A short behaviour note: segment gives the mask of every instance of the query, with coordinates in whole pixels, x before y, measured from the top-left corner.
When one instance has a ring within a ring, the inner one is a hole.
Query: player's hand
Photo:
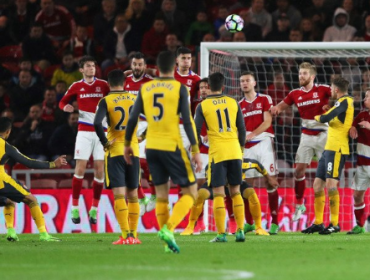
[[[206,136],[202,136],[202,143],[207,145],[208,147],[208,135],[204,135]]]
[[[64,165],[67,165],[66,156],[67,155],[63,155],[59,157],[54,161],[56,169],[57,168],[59,168]]]
[[[370,123],[367,121],[362,121],[358,124],[362,127],[368,129],[370,129]]]
[[[271,176],[267,174],[266,177],[268,185],[272,186],[270,187],[278,188],[279,186],[279,184],[276,178]]]
[[[201,172],[202,168],[202,162],[201,158],[200,153],[195,153],[194,155],[193,153],[192,161],[196,168],[195,171],[197,173]]]
[[[133,150],[131,146],[127,147],[125,147],[124,152],[124,158],[127,164],[132,165],[131,156],[133,156]]]
[[[69,112],[70,113],[74,112],[74,107],[72,105],[68,104],[64,106],[63,111],[65,112]]]
[[[352,126],[349,131],[349,135],[352,139],[356,139],[358,136],[358,132],[356,128],[357,127],[354,127]]]
[[[329,110],[331,109],[329,108],[331,108],[329,104],[326,104],[328,105],[324,105],[322,108],[324,112],[325,110],[325,112]]]
[[[104,146],[103,144],[104,147],[104,151],[108,151],[113,144],[114,142],[115,144],[116,138],[112,139],[114,140],[108,141]]]
[[[281,114],[280,113],[280,111],[278,107],[276,106],[272,106],[269,111],[270,111],[270,113],[274,116]]]
[[[252,132],[252,133],[247,134],[246,137],[246,142],[248,142],[252,140],[254,137],[255,139],[255,133]]]

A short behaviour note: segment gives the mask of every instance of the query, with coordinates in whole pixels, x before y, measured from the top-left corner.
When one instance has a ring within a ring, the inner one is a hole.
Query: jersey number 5
[[[154,121],[158,121],[162,119],[164,111],[164,108],[162,103],[160,103],[158,99],[165,97],[163,93],[155,93],[153,97],[153,107],[155,107],[159,109],[159,114],[155,116],[153,114]]]
[[[122,126],[123,122],[125,121],[126,113],[125,109],[117,106],[117,107],[114,108],[115,113],[117,111],[121,112],[121,116],[120,119],[116,125],[115,128],[116,131],[121,131],[126,129],[126,126]],[[133,106],[130,106],[128,112],[129,115],[131,111],[133,107]]]

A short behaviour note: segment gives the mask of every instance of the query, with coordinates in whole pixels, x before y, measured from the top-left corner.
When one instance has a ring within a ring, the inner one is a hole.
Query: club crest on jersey
[[[101,92],[101,87],[96,87],[96,92]]]
[[[256,106],[257,109],[261,109],[262,107],[261,103],[257,103]]]
[[[337,101],[334,106],[337,107],[341,106],[340,105],[340,102],[338,101]]]
[[[190,86],[192,85],[192,80],[190,79],[187,80],[187,85],[191,85]]]
[[[313,93],[313,98],[318,98],[318,93],[316,92]]]

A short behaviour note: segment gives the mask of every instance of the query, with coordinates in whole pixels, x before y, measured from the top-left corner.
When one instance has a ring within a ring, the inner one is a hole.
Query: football
[[[234,14],[232,14],[228,16],[225,21],[225,27],[228,31],[233,33],[238,32],[242,30],[244,26],[244,22],[242,18],[238,15]]]

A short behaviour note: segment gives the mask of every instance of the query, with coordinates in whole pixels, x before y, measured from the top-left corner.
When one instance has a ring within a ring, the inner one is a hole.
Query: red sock
[[[296,204],[300,205],[303,204],[303,199],[306,186],[305,176],[301,178],[295,178],[295,188]]]
[[[150,191],[151,195],[156,195],[156,191],[155,186],[151,183],[149,183]]]
[[[356,222],[358,226],[363,227],[366,219],[365,210],[365,204],[363,203],[355,205],[354,206],[354,211],[356,219]]]
[[[99,182],[94,178],[92,186],[93,190],[93,201],[92,206],[97,207],[98,207],[102,191],[104,184],[104,183]]]
[[[249,206],[249,202],[248,199],[244,199],[243,197],[245,209],[245,216],[246,222],[250,225],[254,224],[253,223],[253,218],[251,214]]]
[[[226,196],[225,199],[225,206],[228,212],[229,219],[230,218],[234,218],[233,207],[232,200],[230,196]]]
[[[272,223],[278,225],[278,200],[279,198],[277,189],[272,192],[268,192],[268,197],[270,212],[272,219]]]
[[[145,194],[141,185],[141,183],[138,188],[138,199],[143,199],[145,196]]]
[[[79,204],[79,198],[82,187],[83,182],[83,178],[81,178],[81,179],[74,176],[73,175],[72,184],[72,199],[73,197],[72,205],[74,206],[78,206]]]

